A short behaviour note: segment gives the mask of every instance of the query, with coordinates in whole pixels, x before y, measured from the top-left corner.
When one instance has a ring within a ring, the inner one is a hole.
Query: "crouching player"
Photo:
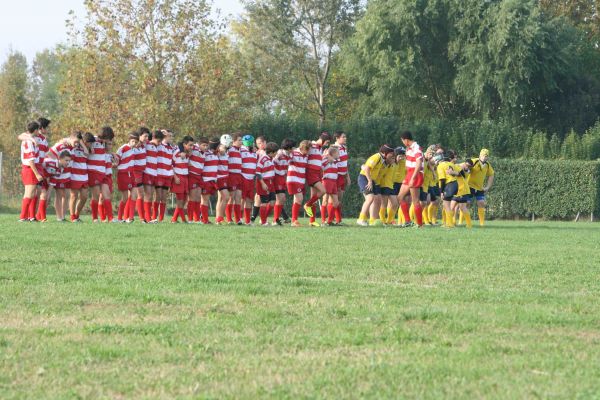
[[[455,181],[457,188],[457,192],[455,196],[453,196],[451,203],[451,208],[454,213],[457,209],[463,213],[467,228],[472,228],[472,224],[469,212],[468,211],[467,205],[470,200],[470,189],[467,181],[470,171],[473,166],[473,162],[470,158],[464,163],[459,165],[451,164],[446,172],[446,176],[451,176],[455,177]]]
[[[263,153],[258,160],[256,171],[256,192],[260,199],[260,206],[259,215],[260,213],[261,226],[269,226],[267,220],[270,212],[274,205],[276,196],[274,183],[275,171],[273,162],[273,158],[276,154],[279,148],[277,144],[272,142],[267,143]],[[277,221],[274,221],[273,225],[277,224]]]
[[[51,186],[56,185],[53,180],[61,176],[64,172],[64,171],[70,167],[71,159],[71,153],[67,150],[63,150],[58,155],[58,159],[49,157],[45,158],[42,164],[42,169],[44,177],[42,184],[47,190]],[[41,207],[38,211],[39,216],[38,220],[44,222],[47,220],[46,215],[46,209]]]

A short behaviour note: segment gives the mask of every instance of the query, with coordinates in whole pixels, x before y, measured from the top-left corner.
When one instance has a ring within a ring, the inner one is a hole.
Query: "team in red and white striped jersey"
[[[256,192],[259,196],[260,204],[259,214],[260,213],[261,226],[268,226],[267,220],[270,212],[274,207],[274,203],[276,198],[274,182],[275,176],[275,167],[273,161],[273,157],[275,157],[279,148],[277,144],[272,142],[266,144],[263,155],[259,155],[256,170],[256,174],[257,178],[256,183]],[[278,219],[274,219],[274,223],[280,223]]]
[[[303,193],[306,182],[307,156],[302,153],[300,149],[296,149],[292,151],[287,171],[287,176],[286,181],[288,189],[288,193],[291,195],[298,193]]]
[[[175,151],[177,147],[164,141],[157,147],[157,186],[159,187],[170,188],[172,181],[173,175],[172,158]]]
[[[72,157],[72,161],[70,170],[71,174],[71,189],[84,189],[88,187],[88,172],[87,161],[88,153],[84,148],[84,144],[77,144],[71,151]]]
[[[60,189],[70,189],[70,180],[71,174],[70,163],[69,166],[64,168],[59,176],[51,177],[50,182],[51,186]],[[63,142],[59,142],[50,148],[49,155],[54,158],[58,160],[60,154],[64,151],[68,151],[70,155],[73,148],[69,143]]]
[[[87,158],[87,166],[89,182],[90,187],[102,184],[104,180],[106,172],[106,150],[105,143],[96,136],[95,139],[96,141],[91,144],[90,152]]]
[[[46,136],[41,133],[38,134],[33,136],[35,140],[38,150],[38,162],[41,166],[41,164],[46,157],[46,155],[49,150],[49,144]]]
[[[410,184],[413,174],[417,174],[414,181],[413,186],[420,187],[423,182],[423,169],[424,165],[423,160],[423,153],[421,148],[417,142],[413,142],[410,146],[406,148],[406,175],[403,184]],[[417,164],[420,159],[420,166],[418,170],[416,170]]]
[[[218,159],[217,188],[221,190],[227,189],[228,185],[229,169],[229,158],[227,154],[226,150],[224,150],[219,152]]]
[[[420,193],[424,178],[423,169],[424,163],[424,159],[422,151],[419,145],[413,139],[411,132],[406,131],[402,133],[401,137],[402,141],[406,148],[406,175],[399,192],[398,197],[403,215],[406,221],[410,223],[411,219],[409,211],[409,206],[407,201],[407,197],[410,193],[411,201],[414,207],[414,214],[418,226],[422,226],[423,222],[422,213],[423,209],[420,200]]]
[[[144,185],[149,185],[154,186],[157,175],[157,171],[158,145],[152,140],[147,142],[145,146],[146,154],[146,165],[144,171]]]
[[[323,201],[323,205],[321,209],[322,219],[325,223],[331,225],[335,216],[337,224],[341,222],[341,213],[339,209],[338,188],[338,179],[339,169],[338,164],[340,155],[339,146],[333,145],[327,149],[322,159],[323,167],[323,183],[327,196]],[[329,213],[327,219],[325,219],[325,212]]]

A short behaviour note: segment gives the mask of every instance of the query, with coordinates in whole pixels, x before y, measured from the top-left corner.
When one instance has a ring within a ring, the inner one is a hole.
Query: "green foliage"
[[[488,198],[488,204],[490,215],[497,218],[529,217],[533,214],[537,217],[552,219],[572,218],[579,213],[583,215],[600,215],[600,162],[555,160],[493,160],[492,164],[495,170],[496,178]]]
[[[0,151],[9,153],[14,155],[18,154],[19,149],[15,142],[15,138],[17,134],[23,132],[30,112],[29,88],[28,67],[26,57],[21,53],[12,51],[0,69]]]

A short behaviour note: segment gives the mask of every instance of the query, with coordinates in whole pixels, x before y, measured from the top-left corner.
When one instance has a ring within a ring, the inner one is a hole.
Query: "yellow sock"
[[[424,207],[422,211],[422,220],[424,224],[430,224],[429,214],[428,211],[428,207]]]
[[[391,224],[394,220],[395,216],[395,211],[390,207],[388,207],[387,210],[387,220],[385,220],[387,224]]]
[[[369,225],[375,225],[377,220],[376,218],[371,217],[369,220]]]
[[[442,208],[441,211],[442,226],[445,226],[446,224],[446,212],[444,208]]]
[[[359,220],[363,221],[367,221],[368,219],[367,215],[363,213],[360,213],[359,218]]]
[[[415,217],[414,206],[412,203],[409,210],[409,214],[411,221],[415,221]]]
[[[480,226],[484,226],[485,220],[485,208],[480,208],[482,207],[478,208],[478,214]]]
[[[464,218],[466,223],[466,227],[470,229],[471,227],[472,229],[472,223],[470,214],[467,212],[468,213],[464,213]]]
[[[464,214],[462,210],[460,210],[459,213],[459,217],[458,224],[461,225],[462,225],[464,217]]]
[[[437,206],[433,203],[428,207],[429,209],[429,218],[431,222],[431,223],[436,224],[437,222],[437,216],[438,210]]]
[[[379,219],[382,221],[386,221],[386,209],[383,207],[382,206],[379,210]]]
[[[451,217],[451,221],[453,226],[457,225],[456,224],[456,211],[454,211],[453,213],[452,211]]]
[[[400,224],[404,224],[406,222],[404,216],[403,211],[402,213],[399,209],[398,214],[398,223]]]
[[[447,211],[446,220],[446,227],[452,228],[456,226],[455,225],[456,222],[454,213]]]

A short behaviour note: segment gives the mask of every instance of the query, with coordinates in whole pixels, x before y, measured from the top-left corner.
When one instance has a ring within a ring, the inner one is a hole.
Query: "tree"
[[[19,147],[16,140],[16,135],[24,131],[30,112],[30,101],[28,97],[29,88],[28,67],[26,58],[22,53],[11,51],[6,60],[0,69],[0,150],[9,154],[16,155],[18,151]]]
[[[268,66],[266,72],[282,78],[279,82],[285,82],[300,90],[275,100],[305,108],[318,116],[321,125],[327,117],[327,94],[334,55],[344,41],[352,32],[354,24],[361,14],[361,0],[254,0],[246,3],[246,16],[236,30],[244,46],[251,47],[251,51],[260,55],[259,61]],[[299,93],[302,100],[298,103],[293,97]],[[308,108],[304,99],[310,99]]]
[[[46,49],[37,53],[31,69],[32,110],[36,114],[54,117],[58,116],[60,112],[59,86],[64,78],[65,70],[65,66],[61,61],[57,50],[51,49]]]

